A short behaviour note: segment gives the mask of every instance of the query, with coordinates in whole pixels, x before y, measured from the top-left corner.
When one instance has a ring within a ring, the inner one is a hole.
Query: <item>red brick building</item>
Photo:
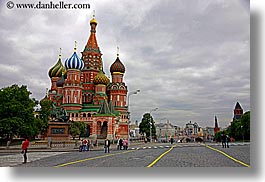
[[[53,101],[58,109],[62,107],[66,110],[70,120],[77,122],[84,122],[87,126],[87,135],[92,139],[103,139],[107,138],[111,139],[119,137],[123,137],[127,138],[128,134],[128,112],[126,103],[128,90],[123,78],[125,71],[125,67],[119,58],[119,54],[117,54],[117,58],[110,67],[110,71],[112,78],[112,80],[105,76],[103,69],[103,65],[102,54],[97,42],[96,34],[97,21],[94,16],[90,22],[90,35],[86,44],[80,58],[76,50],[77,49],[75,44],[73,55],[63,63],[60,54],[57,62],[49,71],[49,76],[51,80],[51,87],[48,92],[48,99]]]

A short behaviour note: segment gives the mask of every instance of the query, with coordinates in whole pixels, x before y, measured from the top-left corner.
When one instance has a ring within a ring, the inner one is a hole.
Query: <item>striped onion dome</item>
[[[50,78],[55,77],[61,77],[62,75],[63,70],[65,73],[63,74],[66,74],[66,70],[63,65],[61,61],[61,55],[59,55],[59,58],[56,64],[49,70],[48,74]]]
[[[84,68],[84,64],[83,60],[81,60],[78,56],[76,52],[76,46],[75,46],[73,55],[68,59],[65,61],[65,65],[66,69],[77,69],[82,70]]]
[[[93,83],[97,85],[100,84],[108,85],[110,82],[109,78],[105,76],[104,71],[103,73],[102,68],[99,73],[98,73],[96,77],[94,77],[93,82]]]
[[[125,67],[121,61],[120,60],[118,56],[117,57],[114,63],[111,65],[110,70],[111,73],[116,72],[125,73]]]

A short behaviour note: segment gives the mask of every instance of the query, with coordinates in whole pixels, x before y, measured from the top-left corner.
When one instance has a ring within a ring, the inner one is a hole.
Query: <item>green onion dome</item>
[[[94,77],[93,82],[93,83],[97,85],[100,84],[108,85],[110,82],[109,78],[105,76],[104,71],[103,73],[102,68],[99,73],[98,73],[96,77]]]
[[[56,64],[49,70],[48,74],[50,78],[55,77],[61,77],[62,75],[63,70],[65,73],[64,73],[66,76],[66,70],[63,65],[61,61],[61,55],[59,55],[59,58]]]

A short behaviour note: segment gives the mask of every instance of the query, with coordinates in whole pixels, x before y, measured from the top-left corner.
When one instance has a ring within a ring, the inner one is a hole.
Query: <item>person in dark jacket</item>
[[[226,141],[227,143],[226,139],[226,135],[224,133],[221,135],[222,139],[222,147],[225,148],[226,148]]]
[[[109,152],[107,153],[109,153],[110,141],[107,139],[105,139],[104,145],[105,153]]]
[[[122,138],[120,138],[119,143],[119,149],[122,150],[123,146],[123,142]]]
[[[22,153],[24,158],[24,162],[22,163],[26,163],[27,161],[27,151],[29,144],[29,140],[27,139],[25,139],[22,144]]]

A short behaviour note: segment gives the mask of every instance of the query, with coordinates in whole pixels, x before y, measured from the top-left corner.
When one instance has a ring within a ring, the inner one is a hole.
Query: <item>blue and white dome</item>
[[[78,56],[76,52],[76,47],[75,46],[74,51],[73,55],[70,58],[65,61],[65,65],[66,69],[77,69],[82,70],[84,68],[84,64],[83,60],[81,60]]]

